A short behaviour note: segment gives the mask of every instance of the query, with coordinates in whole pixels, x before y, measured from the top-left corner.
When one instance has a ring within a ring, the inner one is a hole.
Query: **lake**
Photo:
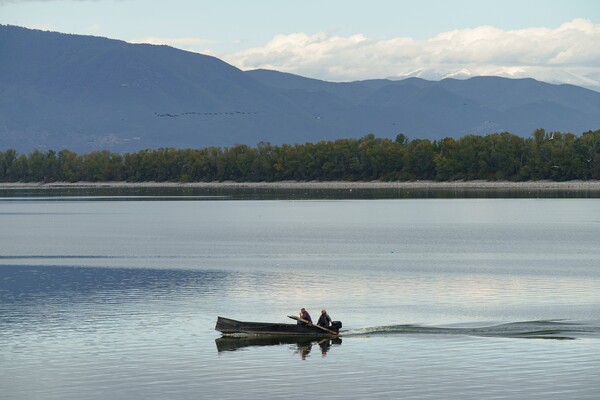
[[[222,195],[139,195],[29,193],[0,197],[0,397],[4,399],[317,399],[598,399],[600,394],[600,198],[392,198],[315,199],[291,197],[260,199]],[[343,321],[342,338],[332,341],[271,341],[258,338],[223,338],[214,328],[217,316],[249,321],[294,322],[285,316],[295,314],[305,306],[315,319],[324,306],[333,319]]]

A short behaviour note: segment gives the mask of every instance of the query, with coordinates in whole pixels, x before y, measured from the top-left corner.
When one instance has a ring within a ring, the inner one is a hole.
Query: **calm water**
[[[328,399],[599,399],[600,393],[600,199],[418,199],[350,200],[235,200],[196,196],[192,198],[72,197],[0,197],[0,399],[264,399],[317,397]],[[344,323],[342,339],[334,342],[271,342],[255,338],[222,338],[214,329],[217,315],[248,321],[294,322],[285,317],[296,312],[305,306],[315,317],[322,306]]]

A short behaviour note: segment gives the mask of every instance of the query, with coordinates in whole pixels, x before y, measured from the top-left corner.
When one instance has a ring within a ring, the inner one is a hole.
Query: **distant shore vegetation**
[[[273,145],[261,142],[255,147],[240,144],[230,147],[209,147],[197,149],[159,148],[123,154],[110,152],[106,150],[78,155],[70,150],[48,151],[36,150],[28,154],[18,154],[13,148],[0,152],[0,182],[108,182],[112,181],[137,182],[206,182],[225,181],[248,182],[303,181],[409,181],[420,180],[451,181],[460,180],[521,181],[546,180],[559,181],[600,179],[600,130],[586,132],[580,135],[536,129],[530,138],[523,138],[507,132],[482,136],[474,135],[431,141],[427,139],[409,139],[403,134],[398,134],[395,140],[368,135],[358,139],[341,139],[316,143]]]

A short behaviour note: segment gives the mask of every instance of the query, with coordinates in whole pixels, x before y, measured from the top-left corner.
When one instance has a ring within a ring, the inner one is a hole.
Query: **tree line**
[[[530,138],[523,138],[506,132],[490,134],[483,136],[469,135],[456,139],[448,137],[440,140],[416,139],[410,140],[402,133],[394,139],[378,138],[371,134],[358,139],[342,139],[315,143],[274,145],[262,142],[255,147],[240,144],[230,147],[211,147],[196,149],[182,149],[166,148],[142,150],[134,153],[118,154],[106,150],[83,154],[77,154],[69,150],[53,151],[36,150],[28,154],[19,154],[13,149],[0,152],[0,182],[109,181],[168,181],[181,182],[226,181],[332,181],[336,180],[357,181],[381,180],[386,181],[431,180],[443,181],[462,180],[507,180],[512,181],[545,180],[559,181],[600,179],[600,130],[586,132],[578,136],[572,133],[548,132],[538,128]]]

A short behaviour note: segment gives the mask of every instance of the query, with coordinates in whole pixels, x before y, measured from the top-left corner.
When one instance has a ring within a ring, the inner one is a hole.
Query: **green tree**
[[[61,181],[74,182],[82,180],[82,175],[81,158],[77,156],[77,154],[68,150],[64,149],[58,153],[57,166],[57,180]]]
[[[29,176],[26,180],[38,182],[47,182],[56,180],[56,168],[58,164],[55,152],[51,150],[46,152],[35,149],[29,156]]]
[[[435,153],[433,145],[429,140],[416,139],[407,144],[407,150],[405,154],[405,166],[404,171],[410,180],[429,180],[434,178],[436,174],[434,158],[435,157]]]
[[[14,170],[13,166],[17,159],[17,152],[13,149],[9,149],[4,152],[0,152],[0,181],[5,182],[13,182],[21,177],[14,177]]]
[[[436,174],[435,179],[441,181],[450,181],[458,179],[461,175],[461,169],[460,171],[461,164],[458,159],[459,151],[459,144],[454,138],[445,138],[435,143],[436,147],[436,152],[434,159]]]

